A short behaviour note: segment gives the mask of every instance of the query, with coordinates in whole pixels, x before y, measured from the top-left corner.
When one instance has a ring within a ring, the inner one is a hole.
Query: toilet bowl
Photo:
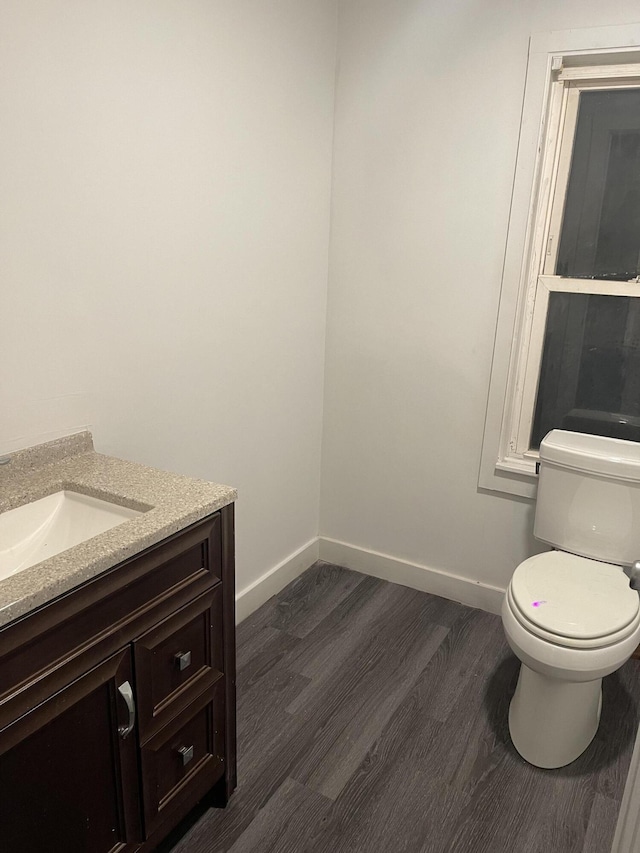
[[[619,567],[601,563],[561,552],[554,551],[531,558],[520,565],[514,574],[502,606],[502,620],[508,644],[521,662],[521,670],[509,713],[509,728],[513,744],[524,759],[536,766],[546,768],[561,767],[575,760],[588,746],[595,735],[600,719],[602,678],[618,669],[631,655],[640,642],[640,600]]]

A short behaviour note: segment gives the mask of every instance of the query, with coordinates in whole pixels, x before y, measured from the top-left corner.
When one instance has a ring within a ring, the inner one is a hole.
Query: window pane
[[[563,276],[628,280],[640,274],[640,89],[589,91],[581,93],[566,200],[559,246],[556,274]]]
[[[530,446],[536,450],[545,434],[554,427],[640,441],[640,298],[632,297],[553,292],[550,296],[539,384]]]

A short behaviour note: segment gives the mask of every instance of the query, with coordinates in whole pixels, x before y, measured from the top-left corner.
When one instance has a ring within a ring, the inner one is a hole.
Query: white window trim
[[[568,159],[555,156],[562,137],[562,120],[569,106],[566,86],[554,82],[571,80],[580,88],[599,86],[603,79],[620,76],[622,64],[630,77],[640,76],[640,24],[626,26],[552,32],[531,36],[525,94],[504,266],[479,480],[480,488],[531,498],[535,497],[537,452],[525,450],[537,386],[537,376],[527,375],[527,355],[542,347],[546,311],[542,313],[543,303],[552,289],[594,293],[603,292],[598,282],[542,275],[542,253],[546,251],[555,213],[550,192],[557,179],[562,183],[568,173]],[[631,294],[630,289],[640,285],[607,282],[607,293]],[[536,306],[536,291],[541,304]],[[638,85],[637,78],[628,85]],[[593,68],[601,63],[607,67]]]

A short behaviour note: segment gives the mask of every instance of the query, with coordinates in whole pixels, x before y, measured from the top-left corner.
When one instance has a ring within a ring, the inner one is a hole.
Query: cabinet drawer
[[[222,588],[218,585],[215,589],[208,591],[161,622],[134,642],[134,649],[138,695],[139,733],[142,743],[154,734],[171,718],[182,712],[200,694],[211,687],[223,674],[222,649]]]
[[[144,784],[143,797],[146,835],[149,836],[170,811],[173,820],[179,820],[197,800],[206,794],[224,772],[224,686],[222,681],[218,681],[213,688],[200,695],[191,705],[188,712],[175,719],[141,747],[141,761]]]

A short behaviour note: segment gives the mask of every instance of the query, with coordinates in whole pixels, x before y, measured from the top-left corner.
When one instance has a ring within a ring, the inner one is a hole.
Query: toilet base
[[[559,680],[536,672],[522,663],[517,685],[509,710],[509,728],[513,744],[521,756],[530,764],[545,769],[562,767],[572,762],[582,754],[593,740],[599,724],[602,700],[602,678],[585,682],[571,682]]]

